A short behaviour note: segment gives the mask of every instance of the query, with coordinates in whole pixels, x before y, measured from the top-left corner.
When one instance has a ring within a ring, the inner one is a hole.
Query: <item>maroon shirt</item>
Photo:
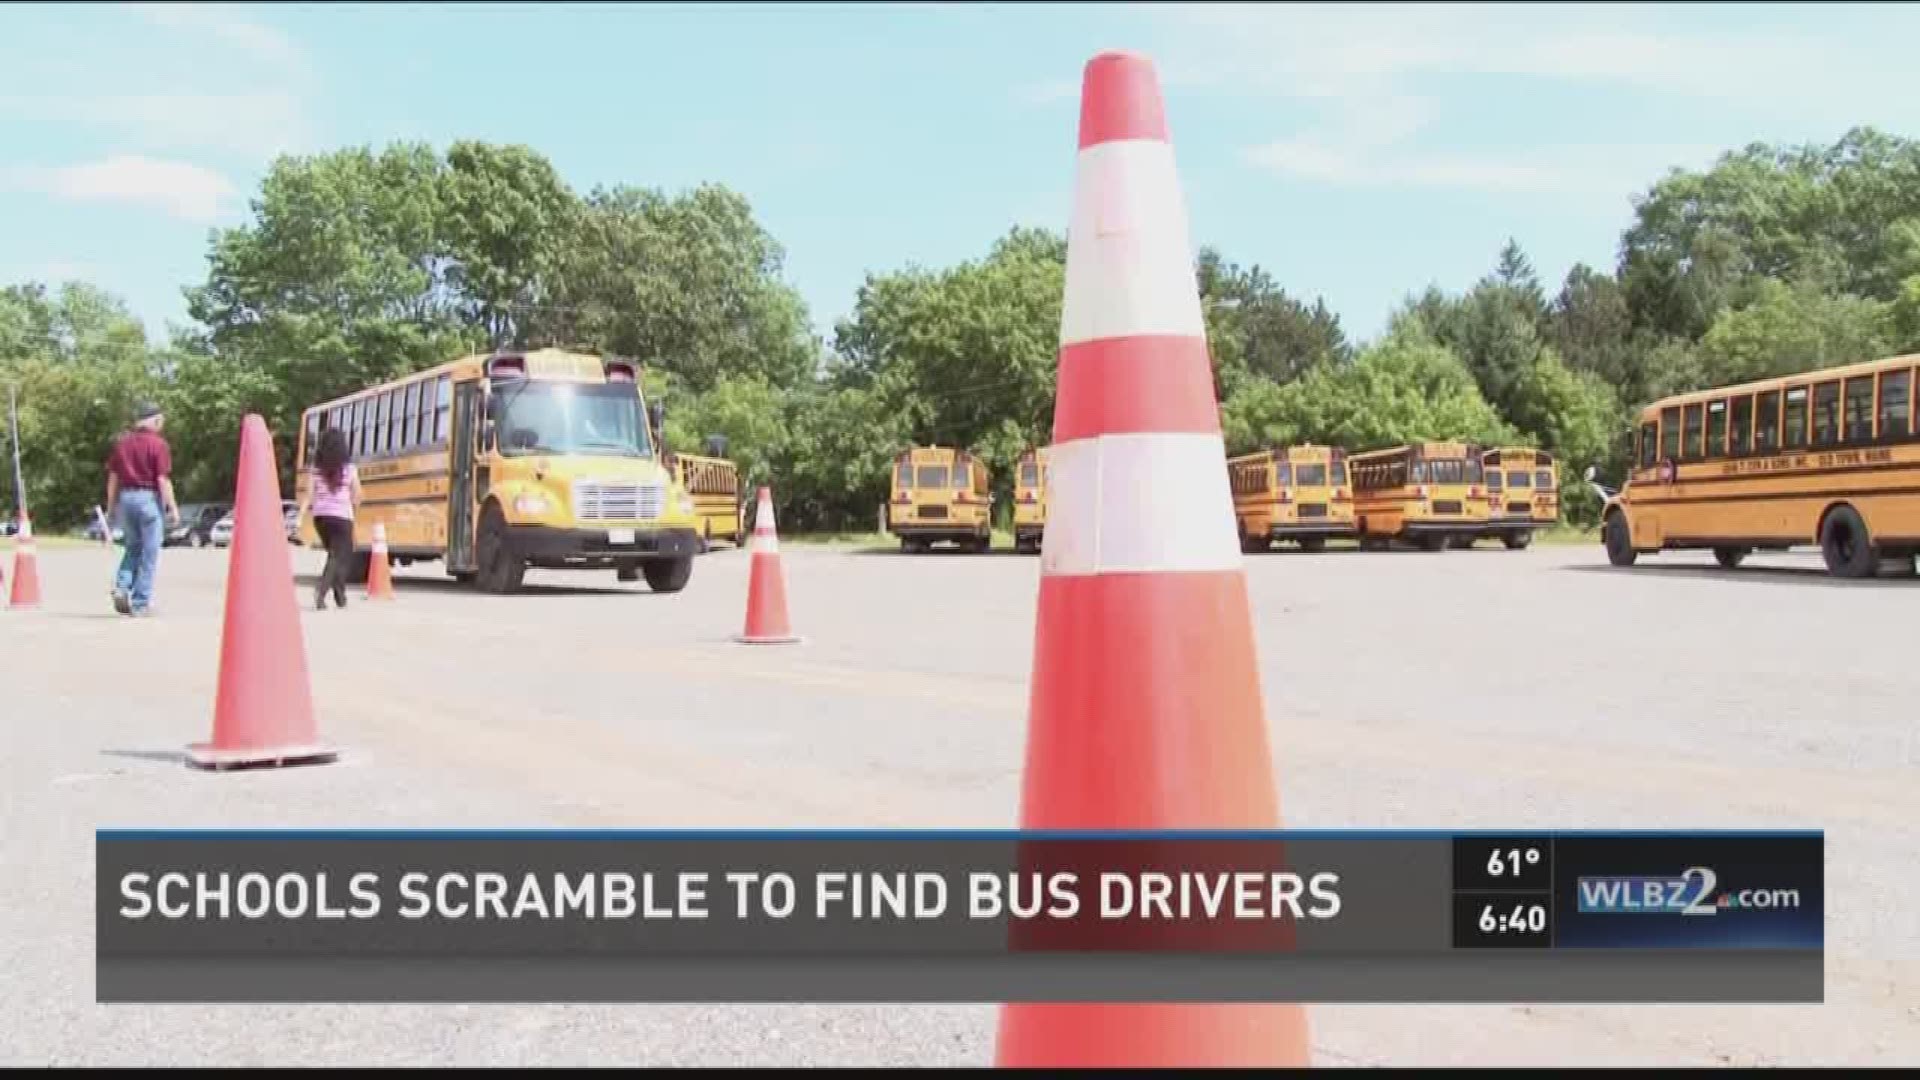
[[[117,441],[107,461],[108,470],[118,479],[121,488],[158,489],[161,478],[169,476],[171,469],[170,449],[164,439],[152,430],[136,429],[121,436]]]

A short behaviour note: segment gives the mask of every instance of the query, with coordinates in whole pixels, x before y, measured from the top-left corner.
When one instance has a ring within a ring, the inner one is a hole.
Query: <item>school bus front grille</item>
[[[656,519],[660,514],[664,500],[664,489],[660,484],[583,481],[575,483],[573,491],[574,517],[582,521],[643,521]]]
[[[1298,506],[1297,513],[1300,518],[1324,518],[1327,513],[1326,503],[1303,503]]]
[[[1438,500],[1431,504],[1433,514],[1441,515],[1457,515],[1463,512],[1462,502],[1455,500]]]

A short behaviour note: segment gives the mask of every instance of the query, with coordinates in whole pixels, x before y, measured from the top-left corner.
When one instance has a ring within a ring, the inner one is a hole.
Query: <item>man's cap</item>
[[[162,414],[162,408],[155,402],[147,401],[137,405],[134,416],[136,421],[146,421]]]

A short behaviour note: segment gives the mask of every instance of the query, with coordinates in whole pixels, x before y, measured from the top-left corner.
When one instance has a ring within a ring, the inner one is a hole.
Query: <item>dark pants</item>
[[[353,556],[353,524],[350,519],[327,516],[314,516],[314,524],[328,554],[328,558],[316,588],[316,599],[323,600],[326,593],[331,590],[337,603],[342,605],[346,603],[346,581]]]

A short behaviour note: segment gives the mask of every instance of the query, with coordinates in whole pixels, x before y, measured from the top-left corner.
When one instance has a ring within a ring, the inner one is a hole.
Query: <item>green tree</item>
[[[595,190],[573,216],[574,228],[565,238],[551,306],[538,330],[544,340],[638,357],[675,373],[693,390],[704,390],[723,378],[757,376],[776,386],[796,386],[814,374],[820,354],[798,293],[779,279],[784,250],[755,219],[744,196],[712,183],[676,198],[654,190],[625,185]]]
[[[1897,328],[1894,304],[1853,296],[1828,294],[1812,283],[1791,284],[1773,278],[1755,282],[1755,298],[1740,307],[1723,310],[1700,343],[1699,386],[1723,385],[1890,356]]]
[[[135,404],[158,393],[159,379],[143,328],[119,300],[85,283],[68,283],[55,291],[37,282],[0,289],[0,385],[12,386],[17,394],[22,473],[27,486],[26,505],[36,523],[45,530],[81,526],[105,495],[105,460],[115,437],[129,425]],[[7,513],[20,506],[10,465],[0,471],[9,494]],[[5,449],[10,460],[11,431]]]

